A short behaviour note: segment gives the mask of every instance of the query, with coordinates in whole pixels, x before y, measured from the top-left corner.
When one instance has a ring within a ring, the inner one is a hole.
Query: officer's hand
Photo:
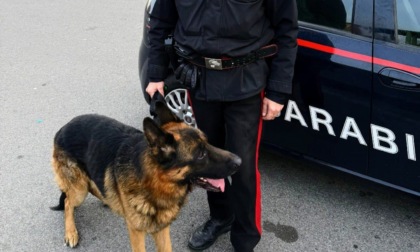
[[[150,97],[154,97],[153,96],[157,90],[163,97],[164,95],[164,82],[162,81],[159,82],[149,82],[148,87],[147,85],[146,91],[149,95]]]
[[[283,109],[284,105],[277,103],[265,97],[263,100],[262,109],[262,116],[263,120],[272,120],[280,116],[281,110]]]

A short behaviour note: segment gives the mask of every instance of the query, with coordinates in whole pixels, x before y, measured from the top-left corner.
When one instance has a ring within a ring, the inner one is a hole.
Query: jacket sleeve
[[[165,50],[165,40],[173,30],[178,20],[178,16],[174,0],[156,0],[151,9],[148,36],[150,46],[148,58],[149,58],[148,65],[148,76],[150,81],[163,81],[168,75],[169,57]]]
[[[273,42],[277,44],[278,48],[278,52],[271,62],[271,69],[266,89],[266,97],[280,103],[284,103],[287,95],[292,93],[292,82],[294,71],[294,66],[296,58],[297,48],[298,20],[296,0],[266,0],[266,13],[275,32],[275,34]]]

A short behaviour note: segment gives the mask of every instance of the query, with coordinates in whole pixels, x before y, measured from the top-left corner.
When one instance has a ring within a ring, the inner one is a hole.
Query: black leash
[[[166,104],[166,102],[164,98],[161,94],[160,92],[156,91],[152,97],[150,102],[150,106],[149,111],[151,116],[154,118],[157,116],[156,111],[156,104],[157,102],[161,102],[165,104]]]

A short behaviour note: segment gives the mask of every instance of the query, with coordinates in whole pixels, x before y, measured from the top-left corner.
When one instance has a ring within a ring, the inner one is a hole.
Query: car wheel
[[[174,113],[187,124],[193,127],[196,127],[196,123],[192,108],[189,102],[188,95],[188,93],[186,89],[179,88],[177,89],[171,90],[170,92],[165,95],[165,100],[167,104],[167,105],[171,110]]]

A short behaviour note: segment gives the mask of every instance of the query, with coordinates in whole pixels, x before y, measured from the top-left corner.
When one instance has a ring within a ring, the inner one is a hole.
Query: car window
[[[298,16],[300,21],[304,21],[310,23],[351,32],[351,28],[353,13],[353,8],[354,0],[297,0],[298,10]]]
[[[396,0],[397,16],[398,41],[399,44],[406,44],[416,46],[420,46],[420,0]]]

